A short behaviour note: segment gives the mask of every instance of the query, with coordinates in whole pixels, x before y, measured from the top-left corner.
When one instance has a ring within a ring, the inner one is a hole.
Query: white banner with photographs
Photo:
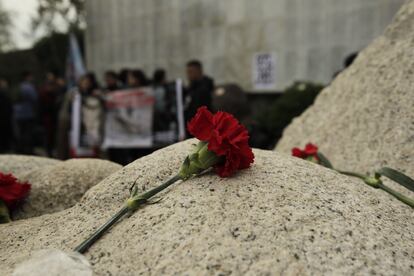
[[[153,113],[155,98],[154,100],[153,90],[149,88],[143,88],[141,89],[131,89],[111,92],[106,98],[106,112],[103,148],[150,148],[153,144],[153,135],[152,131]]]

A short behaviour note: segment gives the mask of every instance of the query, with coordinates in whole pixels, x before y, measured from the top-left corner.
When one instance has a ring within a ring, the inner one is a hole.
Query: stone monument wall
[[[296,80],[308,80],[325,83],[330,81],[333,74],[341,68],[343,59],[351,53],[362,49],[380,34],[404,1],[400,0],[269,0],[254,1],[250,0],[199,0],[195,1],[167,0],[87,0],[86,4],[87,10],[87,27],[86,36],[87,62],[89,69],[97,72],[100,77],[105,70],[127,67],[139,67],[150,73],[157,67],[167,68],[170,77],[183,77],[186,60],[196,58],[204,62],[207,73],[213,76],[218,83],[231,82],[239,83],[245,90],[253,90],[252,79],[252,60],[255,53],[274,53],[276,62],[274,90],[281,90]]]

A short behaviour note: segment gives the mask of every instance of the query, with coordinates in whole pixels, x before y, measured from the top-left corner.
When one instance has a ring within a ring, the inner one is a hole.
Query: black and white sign
[[[253,57],[252,67],[253,85],[254,90],[271,90],[276,88],[276,57],[274,53],[256,53]]]

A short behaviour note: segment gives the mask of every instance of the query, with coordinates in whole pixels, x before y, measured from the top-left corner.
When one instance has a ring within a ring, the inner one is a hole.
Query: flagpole
[[[184,112],[183,101],[183,89],[182,80],[178,78],[176,81],[176,91],[177,111],[178,131],[178,140],[181,141],[185,140],[186,136],[185,129]]]

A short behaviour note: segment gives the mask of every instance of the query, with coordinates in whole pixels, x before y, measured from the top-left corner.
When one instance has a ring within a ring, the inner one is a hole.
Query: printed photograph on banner
[[[276,54],[272,52],[267,53],[257,53],[253,55],[252,64],[252,76],[253,88],[256,90],[274,90],[276,87]]]
[[[142,88],[138,89],[134,89],[115,91],[106,96],[106,107],[105,130],[103,148],[128,148],[135,147],[148,148],[153,145],[153,134],[152,130],[154,106],[155,100],[152,88]]]

